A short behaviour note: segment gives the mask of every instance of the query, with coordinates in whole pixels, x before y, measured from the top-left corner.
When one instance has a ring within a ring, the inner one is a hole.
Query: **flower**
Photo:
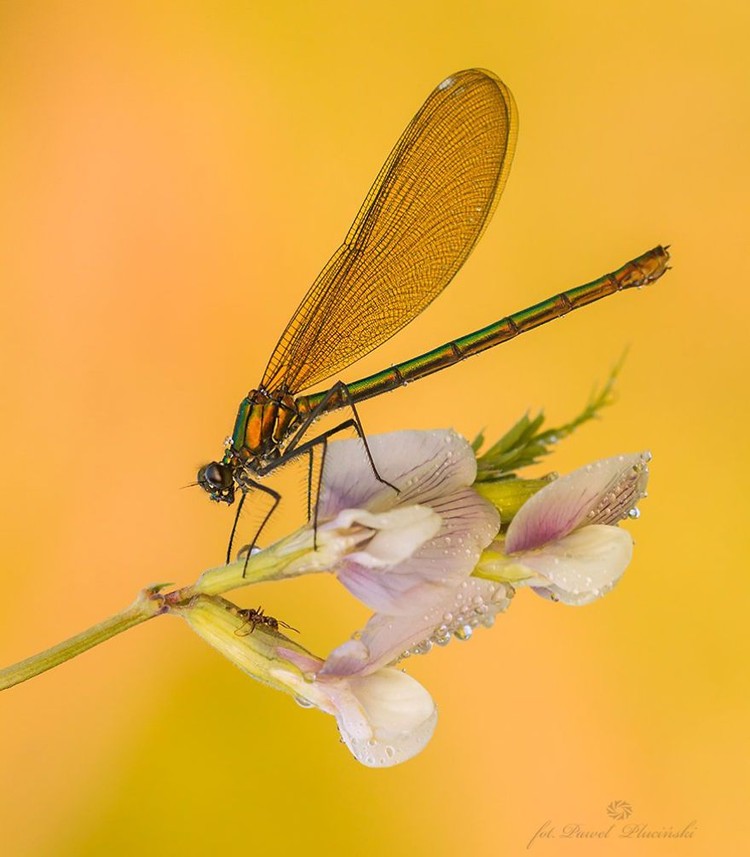
[[[437,721],[437,710],[428,692],[414,679],[393,668],[380,669],[366,676],[328,677],[320,674],[323,661],[264,622],[256,625],[250,633],[239,633],[247,625],[240,610],[221,597],[201,595],[184,604],[174,607],[171,611],[183,617],[200,636],[251,677],[290,694],[304,707],[315,707],[334,716],[343,741],[358,761],[369,767],[388,767],[407,760],[420,752],[431,738]]]
[[[403,658],[447,643],[454,637],[467,640],[478,626],[491,626],[498,612],[506,610],[518,584],[527,585],[543,596],[573,604],[585,604],[612,588],[632,558],[632,538],[616,524],[633,513],[646,488],[648,454],[636,454],[599,461],[557,480],[504,480],[472,487],[477,463],[468,443],[452,431],[392,433],[367,439],[381,479],[372,472],[358,440],[333,443],[327,453],[318,507],[318,527],[309,526],[249,558],[245,583],[329,570],[356,596],[375,611],[364,627],[322,660],[262,622],[249,634],[237,636],[237,610],[216,595],[230,587],[232,566],[206,573],[194,589],[198,597],[178,609],[201,635],[253,677],[293,695],[305,707],[315,707],[334,716],[344,743],[361,763],[375,767],[394,765],[415,755],[430,741],[438,715],[431,696],[418,682],[392,666]],[[500,515],[478,490],[503,503],[504,514],[512,517],[504,535],[499,535]]]
[[[470,487],[476,475],[476,460],[468,442],[452,431],[404,432],[370,438],[370,445],[382,477],[400,488],[397,496],[358,463],[363,455],[355,442],[341,442],[333,467],[327,467],[319,507],[320,516],[333,519],[319,529],[327,532],[354,521],[372,528],[378,515],[406,521],[402,528],[395,524],[377,531],[360,549],[343,557],[334,571],[340,581],[358,598],[376,611],[362,632],[329,654],[320,674],[327,677],[372,674],[415,649],[423,651],[434,642],[446,643],[454,633],[466,639],[479,621],[490,624],[496,612],[507,605],[508,587],[496,582],[473,580],[470,576],[482,552],[499,530],[499,516],[496,510]],[[350,510],[350,506],[365,506],[369,512]]]
[[[328,453],[319,502],[319,538],[328,543],[332,536],[346,540],[357,529],[363,534],[357,549],[343,553],[333,569],[341,584],[372,609],[393,615],[410,615],[443,600],[446,587],[452,589],[471,574],[482,551],[499,531],[499,516],[495,509],[471,488],[476,474],[476,460],[468,442],[452,430],[408,431],[379,435],[367,439],[381,478],[399,487],[399,494],[376,478],[363,455],[360,441],[345,441],[332,445]]]
[[[181,612],[197,632],[254,678],[293,694],[300,703],[334,715],[344,742],[359,761],[368,766],[391,766],[412,757],[427,744],[436,726],[437,712],[431,696],[416,680],[389,666],[414,645],[427,645],[425,638],[451,621],[459,634],[469,635],[473,623],[490,619],[508,603],[506,584],[469,578],[481,555],[499,530],[499,513],[471,487],[476,475],[476,459],[468,442],[451,430],[399,432],[367,438],[380,478],[375,476],[359,440],[340,441],[328,447],[318,505],[318,528],[310,524],[243,563],[205,573],[193,591],[202,594]],[[229,604],[216,595],[238,584],[237,573],[242,566],[243,584],[329,570],[357,597],[377,612],[359,641],[346,643],[324,661],[261,623],[249,635],[237,636],[232,629],[237,620]]]
[[[327,451],[317,511],[317,528],[312,523],[249,558],[204,573],[193,590],[206,594],[220,594],[238,586],[325,571],[334,573],[345,587],[371,608],[396,615],[427,607],[443,597],[443,588],[469,577],[483,550],[497,534],[500,524],[498,512],[471,487],[476,474],[476,460],[468,442],[451,430],[397,432],[369,437],[368,444],[383,483],[375,476],[359,440],[344,440],[331,444]]]
[[[632,556],[633,541],[630,534],[616,526],[622,519],[637,515],[636,504],[645,494],[650,453],[617,456],[590,464],[548,484],[526,501],[510,524],[504,539],[500,538],[483,556],[476,573],[480,576],[530,586],[540,595],[574,605],[586,604],[609,592],[621,577]]]
[[[357,760],[368,767],[388,767],[410,759],[421,751],[431,738],[437,722],[437,709],[430,695],[420,683],[401,671],[393,668],[382,668],[369,674],[339,677],[322,674],[323,660],[280,649],[305,675],[279,667],[273,670],[274,678],[287,684],[299,702],[306,703],[335,716],[342,739]]]

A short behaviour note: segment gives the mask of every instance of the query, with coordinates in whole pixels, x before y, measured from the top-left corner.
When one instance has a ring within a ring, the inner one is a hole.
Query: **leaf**
[[[515,477],[517,470],[536,464],[552,451],[552,447],[560,440],[571,435],[580,426],[600,416],[600,411],[616,402],[614,385],[624,363],[626,352],[614,366],[601,389],[594,388],[581,412],[568,422],[556,427],[543,429],[545,418],[542,410],[532,419],[525,413],[493,446],[477,457],[478,469],[476,482],[493,481]],[[484,432],[480,432],[471,444],[477,455],[485,441]]]

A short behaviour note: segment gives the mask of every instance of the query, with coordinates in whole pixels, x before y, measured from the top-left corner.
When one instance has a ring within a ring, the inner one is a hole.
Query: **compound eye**
[[[202,484],[206,485],[210,489],[218,491],[225,490],[231,486],[233,482],[231,469],[225,465],[217,462],[212,462],[200,470],[198,481]]]

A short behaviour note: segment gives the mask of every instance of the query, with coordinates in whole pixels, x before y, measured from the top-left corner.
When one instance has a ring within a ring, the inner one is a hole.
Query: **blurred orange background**
[[[232,515],[186,485],[200,464],[219,455],[242,395],[255,384],[289,315],[346,230],[391,145],[433,86],[457,68],[487,66],[507,81],[520,107],[520,135],[515,165],[493,224],[455,283],[414,325],[345,374],[350,381],[613,269],[657,243],[672,243],[674,270],[654,288],[613,298],[360,409],[368,431],[452,426],[470,437],[483,428],[495,438],[526,410],[544,407],[553,421],[572,416],[629,344],[616,407],[561,446],[549,467],[564,472],[598,457],[649,448],[654,452],[649,497],[631,530],[638,541],[634,562],[614,594],[585,609],[553,605],[523,591],[492,631],[408,664],[441,706],[438,730],[424,754],[386,772],[361,768],[339,744],[333,720],[251,682],[172,618],[155,620],[1,696],[0,830],[7,855],[245,854],[521,854],[544,821],[601,829],[611,800],[629,800],[636,820],[657,829],[697,824],[689,840],[535,841],[529,850],[541,854],[741,854],[746,850],[748,785],[747,470],[748,253],[749,11],[745,3],[597,2],[157,3],[28,2],[4,5],[1,15],[2,320],[3,590],[0,647],[2,663],[18,660],[120,610],[147,582],[187,582],[220,561]],[[322,654],[356,628],[364,613],[331,579],[319,577],[243,592],[240,598],[304,629],[303,642]]]

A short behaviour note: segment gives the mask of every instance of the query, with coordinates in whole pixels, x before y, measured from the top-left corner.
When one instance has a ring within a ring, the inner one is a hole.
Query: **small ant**
[[[257,626],[261,625],[274,631],[278,632],[280,627],[286,629],[300,633],[297,629],[283,621],[279,620],[272,616],[264,614],[263,607],[241,609],[237,611],[238,617],[244,620],[245,624],[235,631],[235,634],[239,636],[246,636],[253,633]],[[249,630],[245,630],[249,625]]]

